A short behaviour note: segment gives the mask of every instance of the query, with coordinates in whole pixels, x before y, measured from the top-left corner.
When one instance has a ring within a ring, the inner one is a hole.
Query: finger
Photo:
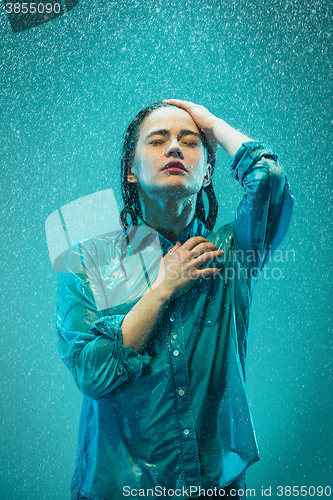
[[[207,242],[207,239],[201,236],[196,236],[198,237],[192,237],[188,240],[182,245],[182,249],[190,251],[191,250],[196,246],[200,244],[201,243]]]
[[[190,108],[191,108],[194,106],[196,106],[195,103],[188,101],[176,99],[166,99],[161,102],[177,106],[185,109]]]
[[[178,240],[175,245],[174,245],[170,251],[174,252],[175,251],[182,246],[181,245],[181,244]]]
[[[181,244],[179,241],[167,252],[167,256],[168,254],[170,255],[176,252],[177,249],[180,248]]]
[[[224,253],[222,250],[217,250],[219,251],[207,252],[205,253],[195,259],[191,260],[191,265],[196,267],[197,269],[208,262],[218,259],[222,257]]]
[[[170,99],[168,100],[164,100],[163,102],[170,105],[175,106],[186,111],[187,112],[193,117],[192,113],[195,108],[199,107],[200,106],[192,102],[188,101],[174,99]]]
[[[202,242],[197,245],[191,250],[191,254],[194,258],[199,256],[206,252],[218,250],[218,248],[214,243],[210,242]]]
[[[197,269],[198,277],[198,278],[205,277],[211,277],[219,273],[221,269],[217,268],[204,268],[206,269],[198,270]]]

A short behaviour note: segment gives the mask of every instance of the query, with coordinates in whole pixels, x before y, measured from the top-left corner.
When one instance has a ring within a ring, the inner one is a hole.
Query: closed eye
[[[155,145],[155,146],[164,144],[165,141],[163,140],[154,140],[148,143],[154,145]]]
[[[187,141],[183,141],[183,144],[187,146],[194,147],[198,146],[200,144],[196,142]]]

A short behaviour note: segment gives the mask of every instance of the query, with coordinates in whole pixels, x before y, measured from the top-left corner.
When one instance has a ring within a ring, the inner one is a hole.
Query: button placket
[[[169,346],[171,362],[175,391],[175,407],[179,424],[178,430],[180,439],[180,444],[182,451],[184,470],[190,484],[201,482],[201,474],[198,455],[198,449],[191,404],[188,370],[185,348],[182,338],[182,326],[180,317],[180,302],[174,307],[178,307],[179,311],[173,310],[169,317],[170,325]]]

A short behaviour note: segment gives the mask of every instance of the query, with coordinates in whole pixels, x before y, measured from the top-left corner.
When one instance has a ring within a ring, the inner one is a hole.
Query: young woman
[[[115,234],[83,241],[71,247],[64,260],[59,282],[57,323],[61,356],[84,395],[75,472],[72,482],[72,499],[111,500],[140,497],[147,498],[242,498],[245,494],[244,471],[259,458],[245,387],[245,362],[253,286],[261,270],[286,233],[292,210],[292,201],[286,177],[270,147],[253,141],[214,116],[203,107],[186,101],[168,100],[153,105],[141,111],[129,126],[125,136],[122,160],[122,191],[124,206],[121,216],[123,230]],[[213,232],[217,214],[217,204],[212,184],[216,147],[219,143],[232,158],[230,164],[232,176],[243,185],[245,192],[233,222]],[[203,193],[208,197],[209,210],[206,216]]]

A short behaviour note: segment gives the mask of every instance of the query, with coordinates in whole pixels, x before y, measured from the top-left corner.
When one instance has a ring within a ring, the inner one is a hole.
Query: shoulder
[[[231,221],[231,223],[226,224],[214,231],[209,233],[207,236],[207,240],[215,244],[219,249],[224,251],[225,257],[229,251],[234,247],[234,225]]]
[[[208,241],[210,241],[219,246],[223,244],[227,244],[231,241],[233,237],[234,231],[233,222],[226,224],[219,228],[209,233],[207,237]]]
[[[117,256],[121,253],[121,249],[125,242],[126,245],[126,238],[123,231],[118,231],[101,236],[90,238],[83,238],[72,241],[70,245],[64,254],[61,263],[60,272],[71,273],[75,274],[85,272],[84,270],[99,267],[116,260]]]

